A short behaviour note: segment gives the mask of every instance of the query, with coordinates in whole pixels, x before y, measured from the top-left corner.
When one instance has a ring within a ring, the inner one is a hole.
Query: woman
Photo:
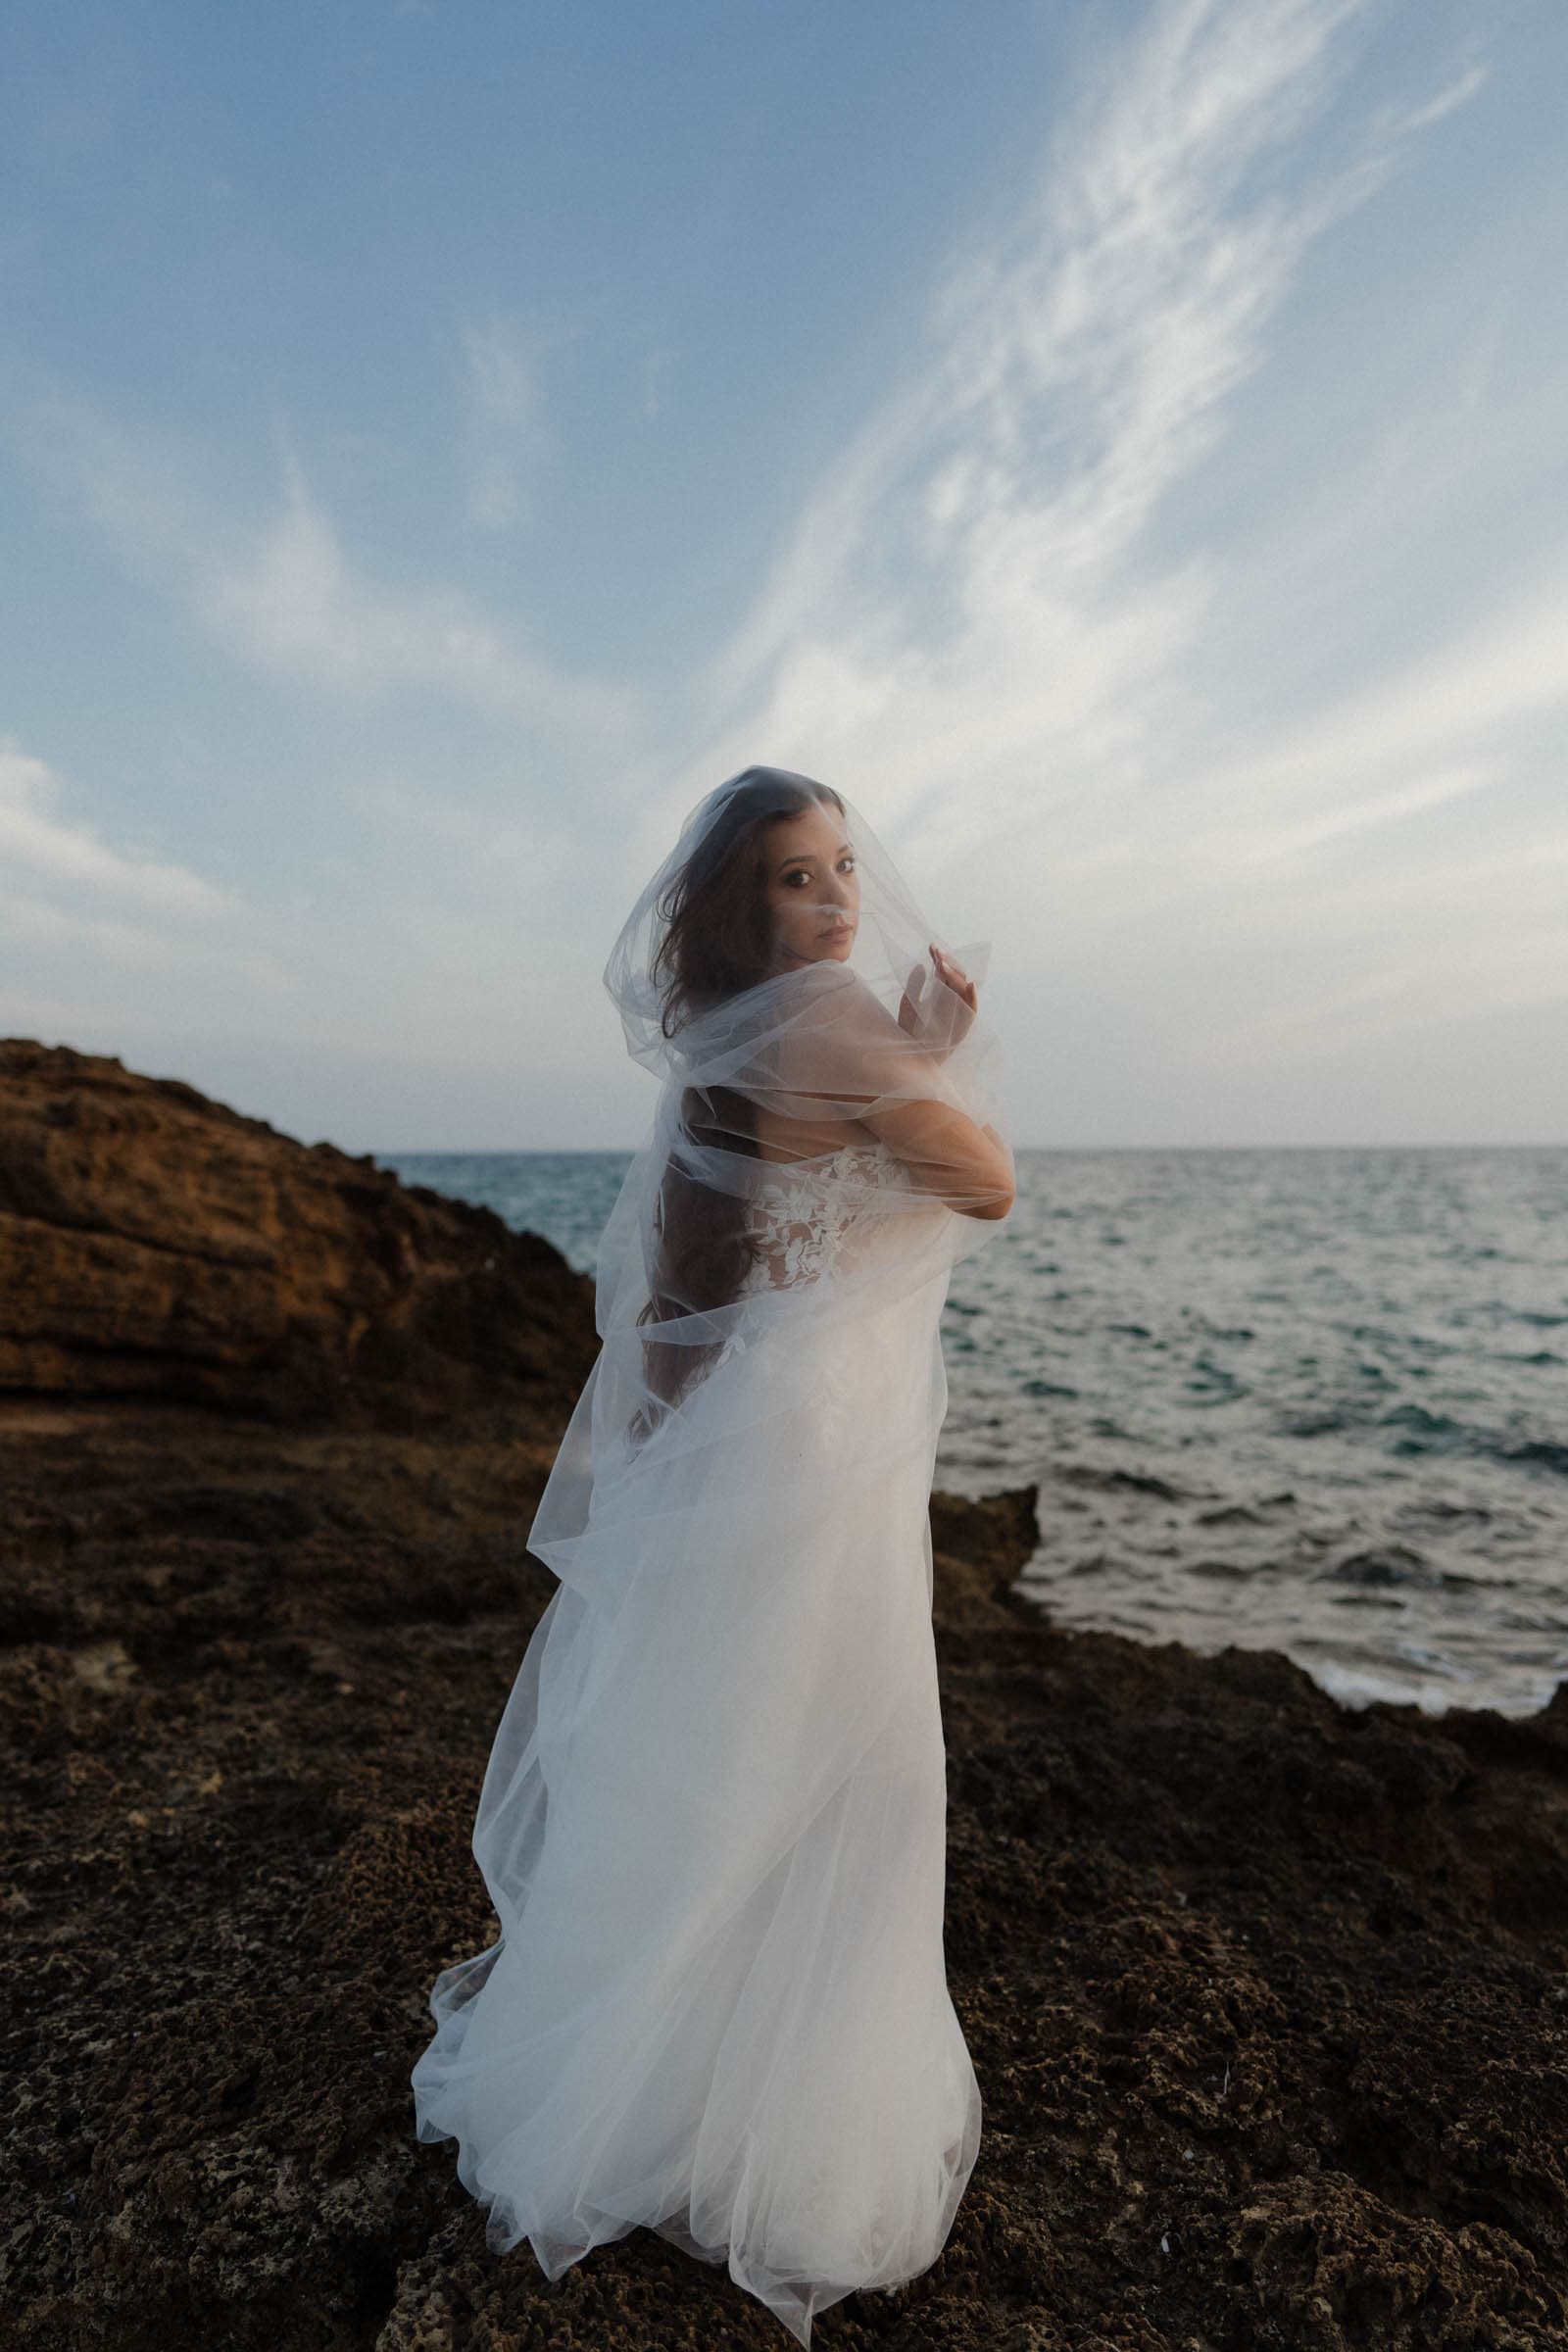
[[[664,1079],[651,1138],[634,1158],[599,1244],[597,1356],[528,1535],[560,1581],[525,1652],[488,1761],[472,1842],[502,1928],[495,1944],[443,1970],[429,1997],[437,2031],[412,2073],[419,2139],[450,2137],[498,2253],[527,2237],[549,2278],[640,2224],[729,2273],[808,2346],[813,2315],[856,2289],[898,2285],[930,2266],[946,2241],[979,2148],[980,2092],[944,1977],[945,1759],[931,1621],[930,1479],[947,1392],[938,1326],[951,1269],[1012,1205],[1013,1158],[995,1122],[995,1043],[978,1019],[976,980],[934,939],[867,824],[841,794],[793,771],[754,766],[708,794],[632,910],[605,970],[632,1054]]]

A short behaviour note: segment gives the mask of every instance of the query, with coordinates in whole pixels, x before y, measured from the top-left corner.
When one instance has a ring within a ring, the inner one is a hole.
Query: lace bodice
[[[741,1285],[743,1291],[788,1287],[820,1279],[838,1264],[854,1237],[876,1213],[874,1188],[886,1179],[887,1163],[901,1164],[887,1147],[875,1140],[842,1146],[813,1167],[795,1172],[781,1162],[779,1175],[763,1179],[753,1200],[751,1229],[760,1254]]]

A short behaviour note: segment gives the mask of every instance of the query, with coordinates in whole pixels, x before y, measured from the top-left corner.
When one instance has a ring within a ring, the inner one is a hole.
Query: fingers
[[[933,942],[929,947],[940,978],[968,1004],[972,1009],[977,1008],[977,1001],[974,983],[968,979],[959,966],[954,961]]]

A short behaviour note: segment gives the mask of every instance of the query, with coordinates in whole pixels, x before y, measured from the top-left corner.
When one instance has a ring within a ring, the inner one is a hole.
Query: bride
[[[933,1635],[929,1488],[947,1390],[938,1327],[951,1270],[1012,1206],[1013,1157],[997,1125],[995,1038],[978,1016],[975,975],[939,945],[872,830],[843,794],[793,771],[752,766],[707,795],[627,918],[604,973],[633,1055],[663,1080],[650,1138],[634,1157],[598,1246],[598,1354],[529,1530],[529,1547],[560,1580],[521,1659],[483,1779],[471,1844],[502,1931],[489,1947],[441,1970],[428,1999],[436,2030],[412,2073],[418,2139],[457,2141],[456,2167],[499,2254],[527,2238],[549,2278],[640,2224],[728,2274],[808,2347],[813,2316],[858,2288],[893,2287],[929,2268],[945,2245],[978,2152],[982,2101],[945,1976],[946,1776]]]

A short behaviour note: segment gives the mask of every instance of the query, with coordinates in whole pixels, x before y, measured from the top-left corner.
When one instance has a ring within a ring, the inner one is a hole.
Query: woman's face
[[[852,951],[859,914],[860,885],[856,856],[846,833],[844,815],[830,803],[815,803],[800,815],[774,820],[767,829],[768,860],[763,889],[785,969],[810,961],[847,958]]]

